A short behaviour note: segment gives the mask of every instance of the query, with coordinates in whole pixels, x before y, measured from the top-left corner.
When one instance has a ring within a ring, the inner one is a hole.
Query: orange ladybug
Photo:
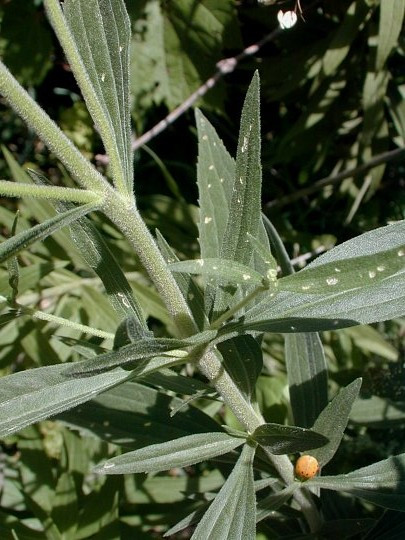
[[[296,462],[294,471],[297,478],[301,480],[307,480],[314,477],[318,472],[320,467],[317,459],[309,455],[303,455]]]

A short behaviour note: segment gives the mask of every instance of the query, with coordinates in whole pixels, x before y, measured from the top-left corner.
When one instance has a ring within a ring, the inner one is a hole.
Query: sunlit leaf
[[[340,444],[349,419],[352,406],[358,396],[362,383],[362,379],[358,378],[346,387],[341,389],[337,396],[332,400],[320,414],[316,420],[312,429],[317,432],[322,434],[330,440],[324,447],[318,448],[311,452],[311,455],[317,459],[321,467],[325,465],[332,459]]]
[[[246,540],[253,540],[257,537],[255,533],[256,517],[256,505],[253,478],[253,471],[252,466],[255,450],[252,446],[245,445],[239,459],[232,472],[193,533],[192,540],[216,540],[220,538],[242,538]]]

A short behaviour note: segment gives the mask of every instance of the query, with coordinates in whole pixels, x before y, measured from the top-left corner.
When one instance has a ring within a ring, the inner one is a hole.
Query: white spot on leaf
[[[212,221],[212,217],[205,217],[204,222],[206,224],[210,223]]]
[[[337,278],[333,277],[330,277],[326,279],[326,283],[329,285],[335,285],[337,284],[339,280]]]

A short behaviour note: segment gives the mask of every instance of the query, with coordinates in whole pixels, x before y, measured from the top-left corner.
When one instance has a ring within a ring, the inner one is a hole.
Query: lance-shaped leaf
[[[93,434],[101,439],[131,450],[137,450],[148,445],[157,445],[198,433],[221,432],[221,428],[215,420],[195,407],[183,406],[176,416],[170,417],[170,411],[181,404],[181,399],[164,394],[160,391],[136,382],[126,382],[103,393],[81,406],[57,415],[58,419],[81,431]]]
[[[382,429],[387,429],[391,428],[396,424],[405,422],[405,401],[398,402],[376,396],[373,396],[368,399],[358,399],[353,405],[350,416],[350,420],[355,423],[368,426],[373,426]]]
[[[321,413],[315,422],[312,429],[328,438],[329,442],[324,446],[313,451],[311,455],[317,459],[321,467],[327,464],[332,458],[336,452],[339,446],[348,422],[352,406],[358,395],[362,384],[362,379],[358,378],[346,387],[341,389],[337,395],[326,407]]]
[[[261,217],[261,176],[260,153],[261,142],[260,135],[260,120],[259,77],[256,71],[247,93],[242,112],[235,171],[235,178],[226,229],[222,242],[221,251],[222,258],[234,260],[246,265],[250,262],[253,250],[251,245],[248,241],[247,232],[256,237]]]
[[[309,294],[301,288],[300,294],[279,290],[276,298],[271,297],[271,292],[266,299],[245,313],[243,322],[229,326],[233,331],[244,330],[290,332],[315,331],[338,328],[381,321],[403,315],[405,294],[404,280],[405,276],[405,250],[404,246],[405,221],[397,223],[366,233],[334,248],[311,263],[305,273],[329,264],[328,268],[339,269],[343,260],[359,257],[364,263],[363,257],[376,256],[374,263],[386,250],[390,252],[389,260],[379,261],[380,270],[372,266],[364,270],[367,274],[364,285],[353,288],[352,283],[346,283],[346,289],[338,291],[331,285],[327,285],[327,292],[316,294]],[[299,279],[300,273],[278,280],[279,286],[285,280]],[[373,280],[374,271],[377,275],[380,271],[385,273],[384,279]],[[340,279],[335,269],[335,276],[330,276],[331,279]]]
[[[50,219],[16,235],[0,244],[0,263],[15,255],[23,249],[27,248],[35,242],[44,239],[56,231],[65,226],[69,225],[73,222],[89,213],[98,209],[100,205],[93,203],[89,203],[59,214]]]
[[[216,335],[216,331],[206,331],[184,340],[168,338],[162,338],[146,337],[134,343],[125,346],[115,351],[108,352],[91,359],[73,365],[66,369],[66,376],[75,376],[90,375],[107,371],[119,366],[125,366],[136,361],[148,359],[179,349],[192,346],[198,346],[210,342]]]
[[[229,436],[225,433],[202,433],[179,438],[162,444],[152,445],[122,455],[108,460],[104,464],[94,468],[93,471],[100,474],[128,474],[146,472],[158,472],[177,467],[186,467],[215,457],[226,453],[243,444],[244,440]]]
[[[373,255],[345,259],[313,267],[309,265],[304,269],[297,273],[279,280],[280,290],[286,290],[298,292],[307,292],[311,294],[326,294],[332,287],[335,293],[343,292],[362,287],[371,287],[398,273],[405,274],[405,244]]]
[[[221,241],[225,233],[234,180],[235,162],[227,151],[223,143],[210,123],[199,110],[196,110],[196,121],[198,132],[198,148],[197,181],[199,193],[200,218],[199,227],[199,240],[202,258],[219,258],[221,247]]]
[[[198,525],[191,540],[210,540],[238,538],[246,540],[254,540],[256,536],[256,504],[253,477],[253,461],[255,449],[246,444],[232,472]]]
[[[132,290],[120,266],[103,238],[91,222],[87,219],[81,219],[71,226],[70,231],[73,240],[87,264],[95,271],[102,281],[109,299],[114,308],[121,317],[135,317],[144,328],[147,329],[147,324],[139,304],[133,295]]]
[[[387,59],[393,49],[397,45],[397,41],[401,31],[405,13],[405,0],[393,0],[390,2],[380,2],[380,15],[376,59],[376,71],[382,70]]]
[[[298,333],[285,335],[285,354],[291,406],[295,425],[307,428],[311,427],[318,416],[327,404],[327,366],[321,340],[317,333]]]
[[[101,135],[112,160],[115,180],[126,184],[128,192],[132,192],[133,172],[130,125],[129,72],[129,49],[131,34],[129,18],[123,0],[66,0],[63,5],[65,15],[71,32],[95,94],[104,116],[104,123],[101,130]],[[90,101],[87,106],[92,109]],[[88,96],[84,96],[88,102]]]
[[[126,370],[116,370],[89,378],[68,379],[65,375],[66,365],[55,365],[19,372],[0,379],[0,437],[4,437],[18,431],[27,426],[85,402],[101,392],[118,384],[128,378],[129,374]]]
[[[240,284],[259,286],[263,283],[263,277],[259,273],[245,265],[229,260],[217,258],[209,259],[198,259],[173,263],[169,265],[170,269],[174,272],[178,272],[209,276],[209,282],[217,285]]]
[[[241,392],[244,394],[247,399],[251,399],[254,392],[256,381],[261,372],[263,364],[263,357],[261,349],[257,341],[251,336],[248,335],[244,336],[240,336],[219,344],[218,349],[222,356],[224,365]]]
[[[306,486],[320,487],[320,488],[347,492],[355,496],[377,505],[394,510],[404,511],[405,505],[405,454],[400,454],[344,475],[317,477],[306,482]]]
[[[267,423],[259,426],[252,435],[252,439],[254,440],[271,453],[276,454],[282,454],[300,452],[315,449],[328,443],[328,438],[316,431],[294,426],[288,426],[272,423]]]

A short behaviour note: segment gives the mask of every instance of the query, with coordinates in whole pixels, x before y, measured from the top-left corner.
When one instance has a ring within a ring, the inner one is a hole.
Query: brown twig
[[[217,70],[213,75],[194,92],[180,105],[171,112],[162,120],[149,130],[133,141],[132,148],[135,152],[139,148],[147,143],[163,131],[189,109],[197,100],[203,96],[212,88],[213,88],[222,77],[234,71],[239,62],[250,56],[254,55],[267,43],[273,40],[279,35],[282,30],[278,27],[258,42],[246,48],[239,54],[234,57],[226,58],[219,61],[216,63]]]
[[[347,178],[357,176],[379,165],[405,156],[405,148],[399,148],[394,150],[385,152],[377,155],[372,158],[367,162],[354,168],[345,170],[337,174],[325,177],[319,180],[310,186],[296,191],[286,196],[280,197],[270,202],[265,205],[266,209],[284,206],[311,194],[316,192],[325,186],[334,185]]]

